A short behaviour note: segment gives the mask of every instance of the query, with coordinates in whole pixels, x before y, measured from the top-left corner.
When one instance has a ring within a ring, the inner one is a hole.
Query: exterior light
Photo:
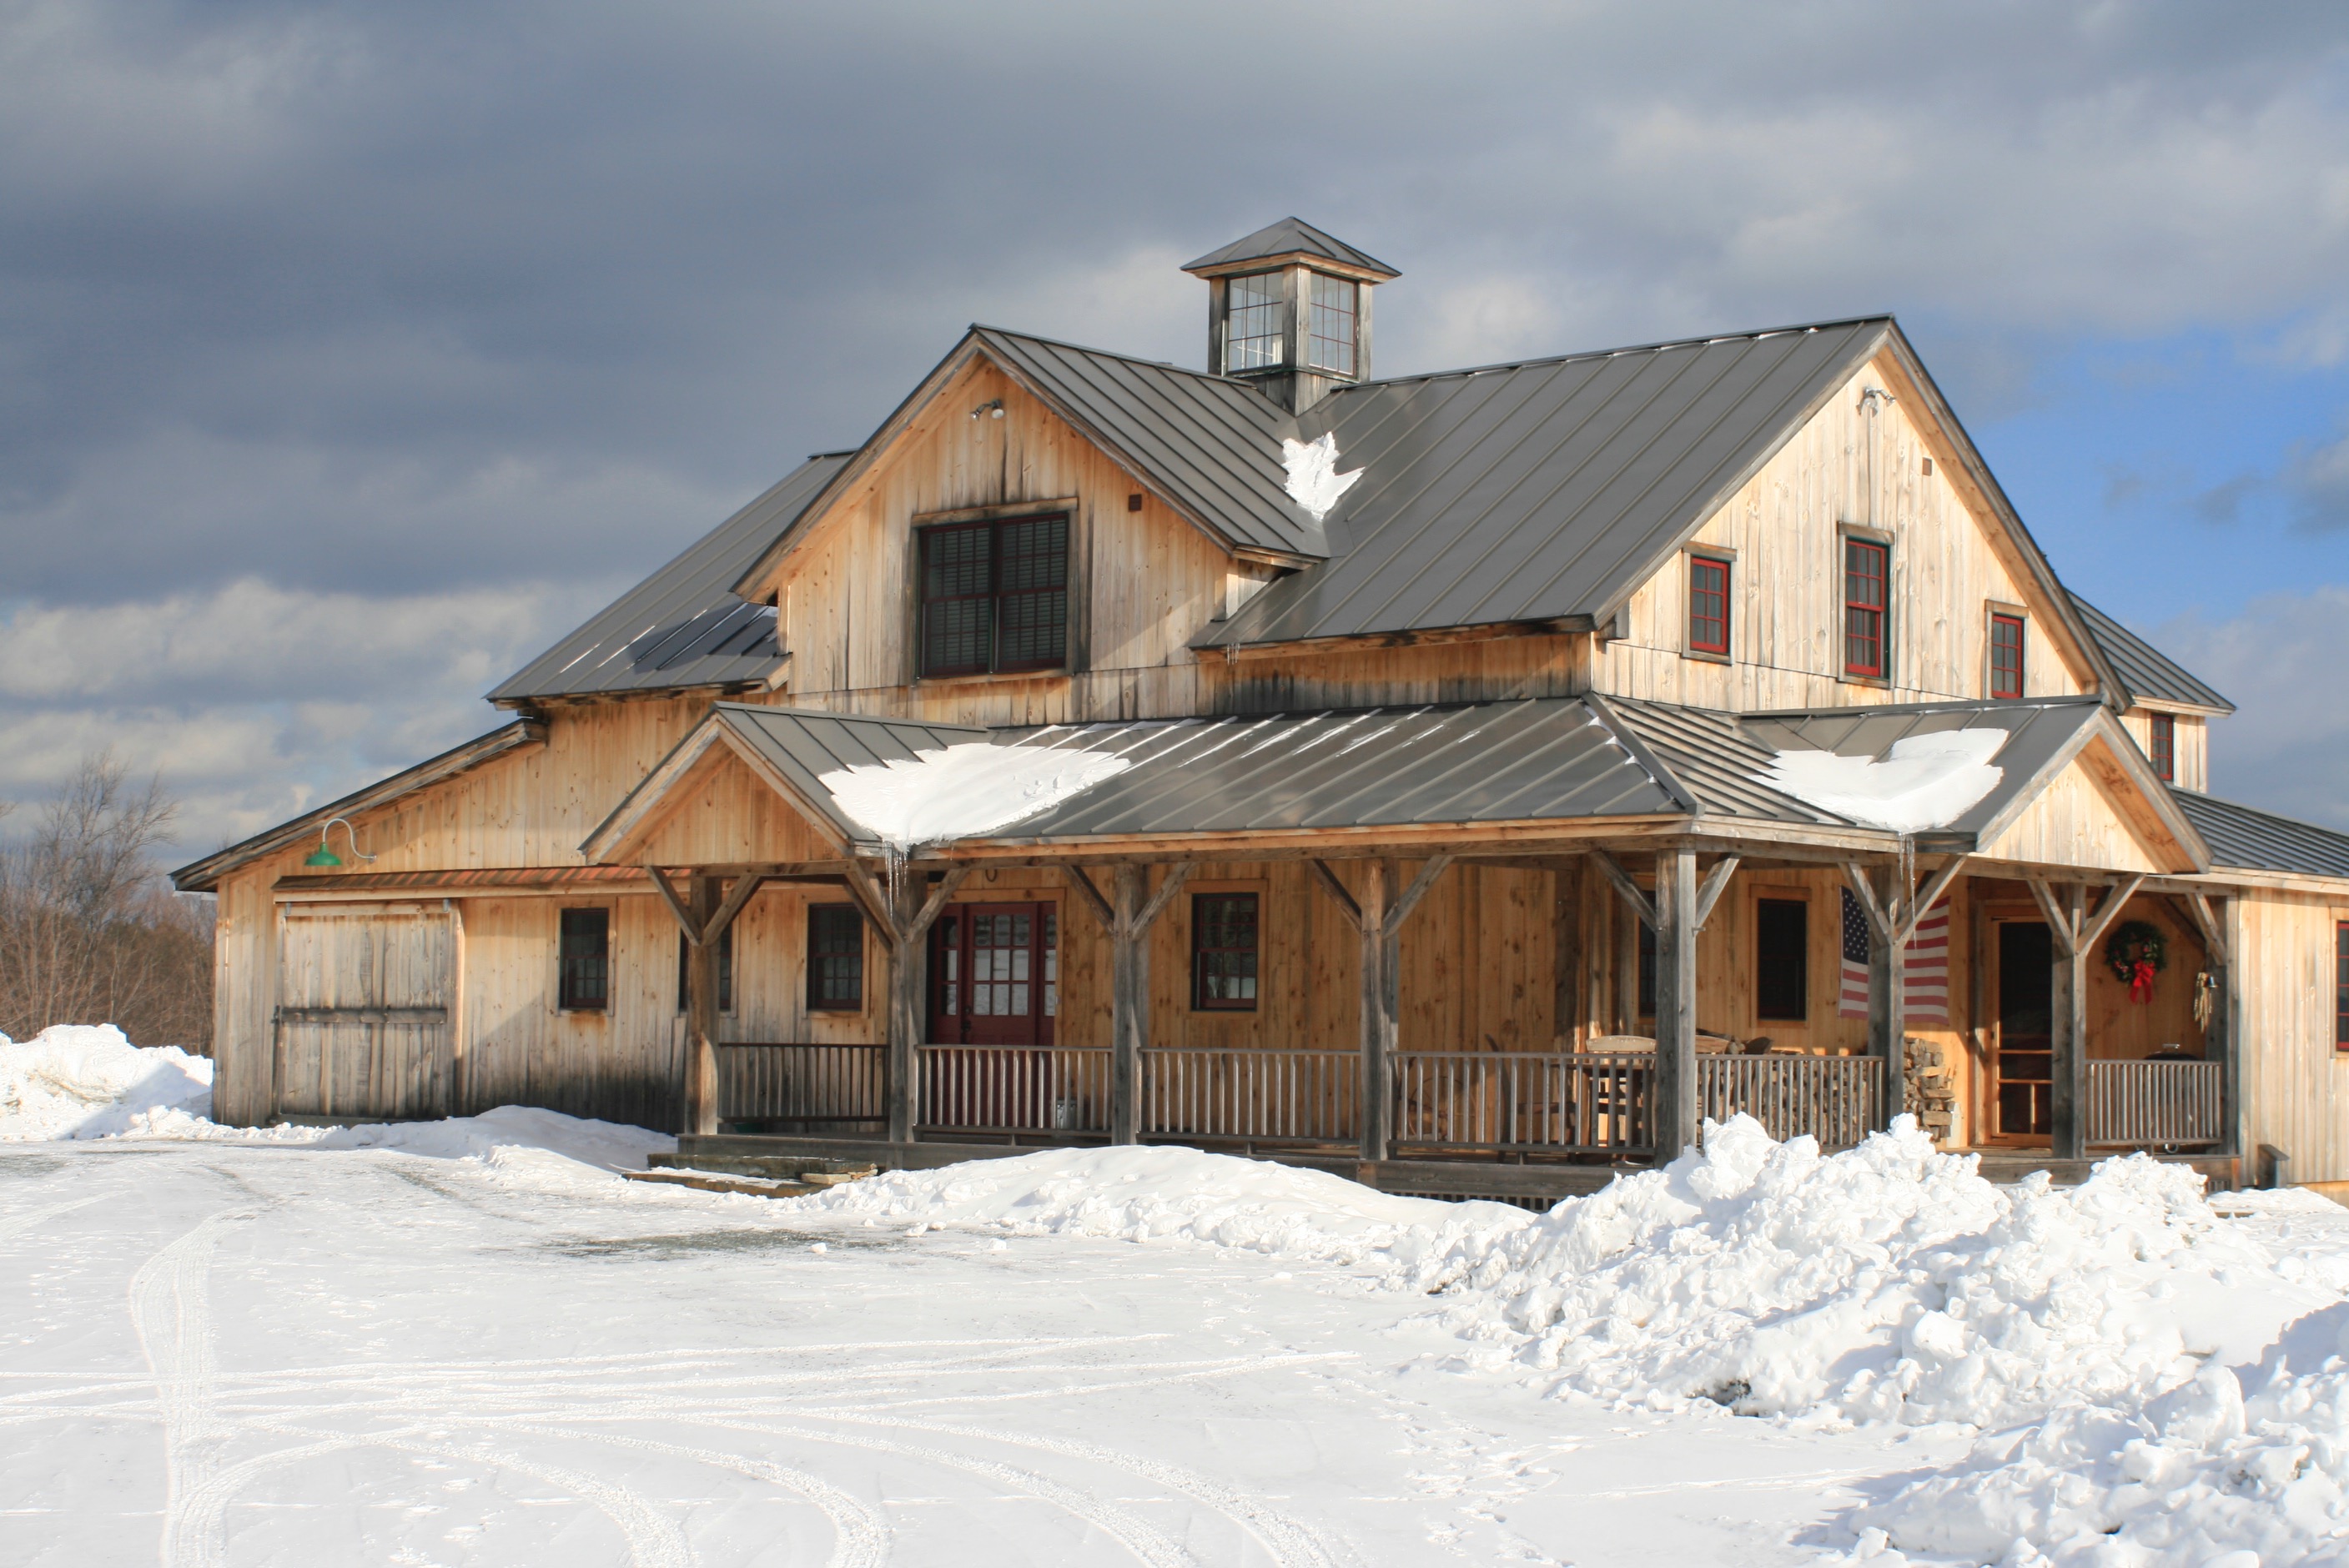
[[[372,862],[378,857],[357,850],[355,830],[347,819],[336,816],[322,825],[320,845],[302,862],[305,868],[336,869],[347,863],[328,848],[327,838],[333,826],[339,823],[345,827],[348,847],[353,854],[362,861]]]

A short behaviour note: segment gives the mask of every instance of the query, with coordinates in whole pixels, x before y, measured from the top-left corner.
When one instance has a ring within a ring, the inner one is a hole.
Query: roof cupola
[[[1249,380],[1294,413],[1307,409],[1338,386],[1366,380],[1370,372],[1371,328],[1370,295],[1374,285],[1399,276],[1399,272],[1295,217],[1289,216],[1189,263],[1183,269],[1210,284],[1208,370]]]

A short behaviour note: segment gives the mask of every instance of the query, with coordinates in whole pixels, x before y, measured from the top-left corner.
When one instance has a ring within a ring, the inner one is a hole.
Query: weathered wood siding
[[[2183,869],[2182,863],[2159,859],[2106,790],[2076,761],[2055,778],[2006,830],[1982,846],[1982,860],[2035,865],[2078,866],[2133,872]]]
[[[1988,695],[1988,618],[1993,604],[2026,613],[2025,695],[2071,695],[2084,690],[2088,666],[2058,635],[2013,552],[1953,481],[1951,450],[1909,417],[1913,399],[1898,400],[1873,417],[1861,412],[1861,392],[1891,380],[1881,363],[1855,376],[1696,535],[1695,543],[1733,550],[1731,655],[1724,661],[1687,653],[1686,557],[1678,557],[1633,595],[1626,610],[1627,636],[1605,642],[1593,663],[1592,683],[1602,691],[1720,708],[1759,709],[1982,697]],[[1890,676],[1882,684],[1844,679],[1842,526],[1868,524],[1890,537]]]
[[[2240,994],[2238,1019],[2243,1048],[2242,1088],[2249,1111],[2249,1156],[2263,1142],[2290,1154],[2292,1181],[2349,1181],[2349,1056],[2334,1047],[2336,926],[2349,916],[2349,896],[2261,891],[2234,900],[2231,939]]]
[[[2200,715],[2174,715],[2174,739],[2175,783],[2183,788],[2201,791],[2209,790],[2209,731],[2207,718]],[[2152,756],[2152,711],[2134,707],[2124,713],[2121,721],[2147,758]]]

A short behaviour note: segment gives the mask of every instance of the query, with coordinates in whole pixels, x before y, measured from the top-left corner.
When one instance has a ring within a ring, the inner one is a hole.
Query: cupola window
[[[1356,374],[1356,329],[1358,284],[1351,281],[1316,273],[1309,273],[1310,306],[1308,342],[1309,368],[1350,378]]]
[[[1285,363],[1286,315],[1282,275],[1278,272],[1237,276],[1230,279],[1227,315],[1227,371],[1234,372],[1280,367]]]

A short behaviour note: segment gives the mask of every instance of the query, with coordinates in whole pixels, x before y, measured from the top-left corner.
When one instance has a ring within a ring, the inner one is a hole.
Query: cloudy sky
[[[1381,373],[1895,309],[2069,583],[2186,660],[2242,706],[2214,742],[2221,792],[2349,828],[2349,6],[2133,4],[1236,5],[664,5],[0,0],[0,798],[36,799],[94,746],[161,769],[189,802],[182,849],[199,853],[492,726],[485,688],[812,450],[854,446],[973,319],[1197,364],[1203,295],[1179,262],[1295,211],[1403,269],[1379,302]]]

